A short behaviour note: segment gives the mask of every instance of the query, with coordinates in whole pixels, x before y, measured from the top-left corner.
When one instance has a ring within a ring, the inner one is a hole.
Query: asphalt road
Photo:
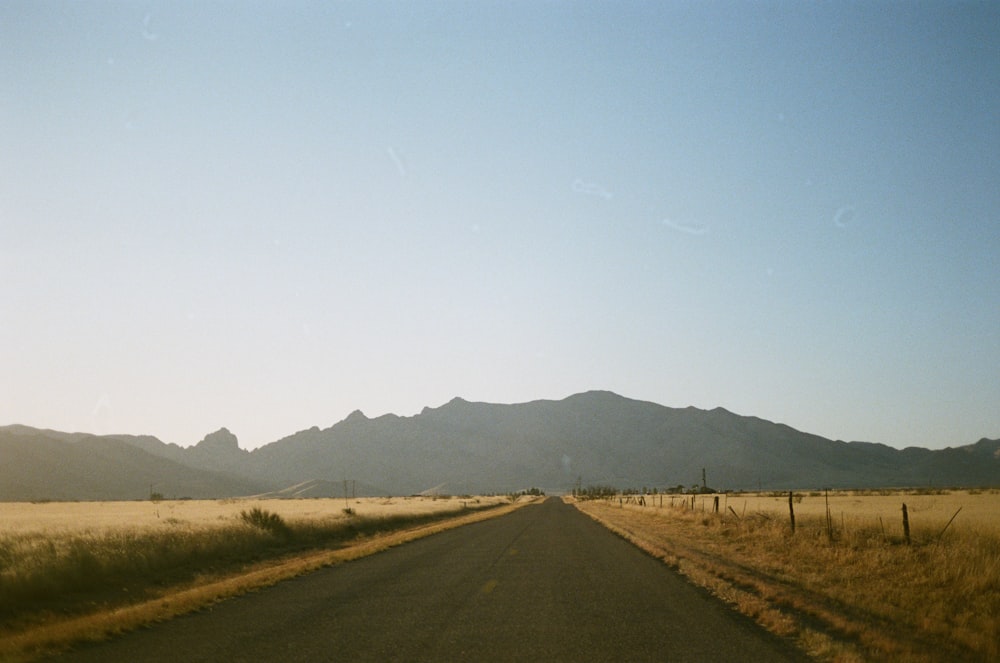
[[[83,647],[53,661],[161,661],[165,663],[260,661],[301,662],[334,661],[766,661],[803,660],[793,649],[683,580],[676,573],[559,500],[551,498],[541,505],[525,507],[505,516],[450,530],[372,556],[316,572],[99,645]]]

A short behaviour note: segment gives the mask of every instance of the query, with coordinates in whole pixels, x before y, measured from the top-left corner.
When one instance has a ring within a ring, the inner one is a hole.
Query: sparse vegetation
[[[585,500],[600,499],[606,499],[614,496],[618,494],[618,490],[613,487],[605,485],[597,485],[574,489],[573,494],[577,499]]]
[[[995,518],[997,499],[978,492],[901,492],[864,495],[846,491],[829,495],[831,517],[827,517],[826,495],[807,494],[796,506],[797,530],[789,531],[788,494],[731,496],[718,515],[689,499],[659,508],[607,502],[578,502],[578,507],[703,585],[778,634],[795,637],[809,653],[826,660],[904,660],[908,661],[997,660],[1000,655],[1000,592],[1000,525]],[[904,501],[911,505],[912,545],[905,545],[899,509]]]
[[[511,503],[517,502],[518,499],[523,496],[538,497],[546,495],[543,491],[535,487],[523,490],[510,492],[507,496]]]

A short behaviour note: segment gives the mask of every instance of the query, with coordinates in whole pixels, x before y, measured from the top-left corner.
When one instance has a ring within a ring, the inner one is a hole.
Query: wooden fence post
[[[719,496],[717,495],[715,496],[714,497],[714,501],[713,512],[718,514],[719,510]]]
[[[828,489],[825,493],[826,513],[826,528],[827,532],[828,540],[832,542],[833,540],[833,529],[831,512],[830,510],[828,496]]]
[[[904,536],[907,546],[911,543],[909,523],[907,506],[904,502],[902,505],[902,517]]]
[[[957,516],[962,509],[960,506],[958,509],[938,535],[937,538],[937,542],[940,543],[941,538]]]
[[[795,517],[793,503],[793,492],[789,490],[788,499],[788,504],[790,515],[790,519],[791,533],[794,534],[795,530]]]

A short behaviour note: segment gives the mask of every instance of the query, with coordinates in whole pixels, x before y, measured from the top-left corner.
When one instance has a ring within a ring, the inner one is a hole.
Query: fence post
[[[830,510],[828,496],[828,490],[825,491],[826,515],[826,526],[827,534],[829,541],[833,542],[833,529],[831,512]]]
[[[911,543],[909,523],[907,506],[904,502],[902,505],[902,517],[904,536],[907,546]]]
[[[790,515],[790,519],[791,533],[794,534],[795,530],[795,517],[793,503],[793,492],[789,490],[788,499],[788,504]]]
[[[940,543],[941,538],[946,531],[950,526],[959,513],[963,509],[960,506],[958,509],[938,535],[937,538],[937,542]]]
[[[718,514],[719,510],[719,496],[717,495],[715,496],[714,497],[714,501],[713,512]]]

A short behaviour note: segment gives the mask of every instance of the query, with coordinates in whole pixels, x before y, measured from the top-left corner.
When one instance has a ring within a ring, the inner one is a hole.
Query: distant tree
[[[597,485],[580,488],[577,492],[578,499],[605,499],[610,498],[618,494],[618,490],[613,487],[605,485]]]

